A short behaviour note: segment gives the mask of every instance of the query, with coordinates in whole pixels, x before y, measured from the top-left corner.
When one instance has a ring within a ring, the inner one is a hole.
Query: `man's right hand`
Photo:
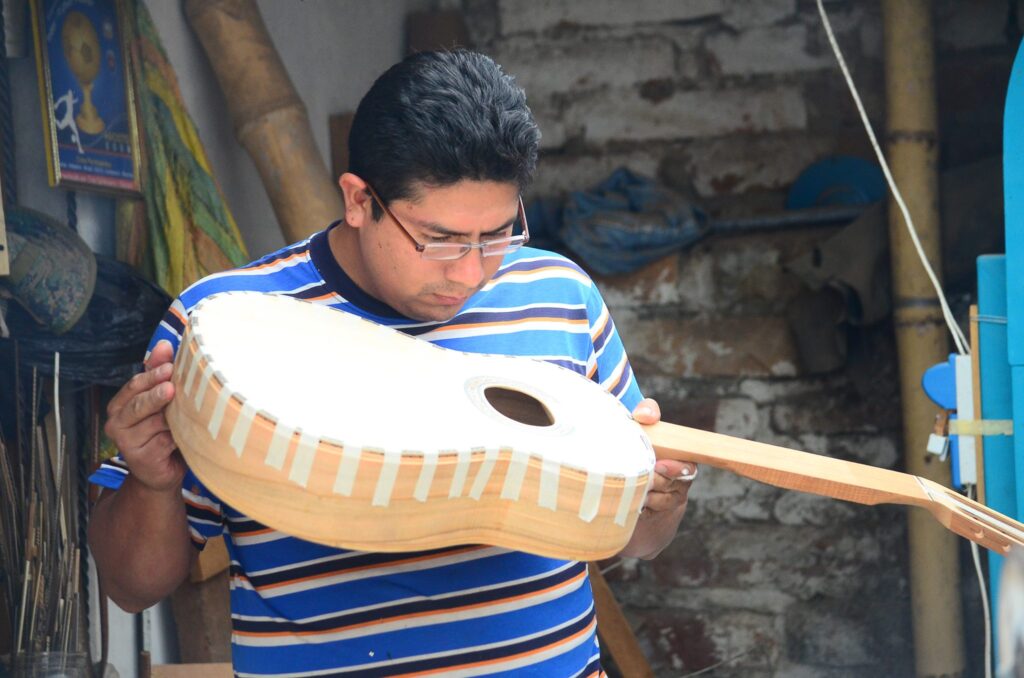
[[[173,366],[173,349],[169,342],[161,341],[153,349],[146,363],[145,371],[135,376],[121,388],[108,404],[107,411],[108,418],[104,428],[105,433],[114,443],[127,464],[135,481],[154,491],[178,491],[186,468],[170,432],[164,412],[174,395],[174,387],[170,382]]]

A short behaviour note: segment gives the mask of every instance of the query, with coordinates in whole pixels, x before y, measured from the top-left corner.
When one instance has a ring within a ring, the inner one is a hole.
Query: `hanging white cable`
[[[888,164],[878,142],[850,73],[835,37],[822,0],[816,0],[818,10],[831,46],[852,96],[869,139],[893,196],[901,212],[905,225],[924,268],[938,297],[945,322],[953,338],[958,354],[969,355],[969,343],[953,316],[942,288],[927,258],[908,209],[893,178]],[[978,545],[972,542],[971,546],[973,559],[979,584],[983,609],[985,638],[985,678],[992,678],[992,646],[991,617],[985,580],[981,565]],[[973,486],[969,486],[967,492],[969,498],[973,493]]]
[[[972,541],[971,546],[973,560],[979,584],[984,619],[985,677],[992,678],[993,661],[992,656],[992,640],[991,617],[987,588],[981,564],[978,544]],[[974,486],[968,486],[967,497],[974,499]]]
[[[833,51],[837,59],[870,141],[894,198],[901,211],[904,222],[919,257],[937,294],[945,321],[953,338],[958,354],[969,355],[969,343],[953,317],[940,283],[931,266],[924,251],[904,200],[891,174],[889,166],[880,147],[834,34],[822,1],[816,0],[818,9]]]

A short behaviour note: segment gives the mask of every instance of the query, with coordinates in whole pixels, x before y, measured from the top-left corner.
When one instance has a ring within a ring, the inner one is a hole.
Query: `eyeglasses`
[[[518,200],[518,212],[517,221],[522,224],[522,234],[488,240],[476,243],[431,243],[423,244],[417,241],[408,228],[404,226],[388,208],[370,185],[366,184],[368,191],[373,198],[407,237],[424,259],[433,260],[455,260],[463,257],[474,249],[480,249],[483,257],[502,256],[518,249],[529,241],[528,225],[521,195]]]

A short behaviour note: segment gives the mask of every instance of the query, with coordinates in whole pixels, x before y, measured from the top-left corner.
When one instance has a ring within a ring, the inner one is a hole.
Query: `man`
[[[375,320],[442,345],[466,351],[527,355],[549,360],[591,377],[619,398],[645,424],[659,420],[657,403],[642,399],[618,335],[595,286],[579,267],[559,255],[522,247],[529,235],[520,197],[535,169],[539,134],[521,89],[488,57],[466,51],[412,55],[379,78],[358,107],[350,135],[350,170],[338,180],[346,203],[345,221],[243,268],[210,276],[182,293],[155,334],[146,372],[133,379],[111,400],[106,430],[122,454],[93,477],[111,490],[94,508],[89,540],[107,593],[126,610],[141,610],[167,595],[185,578],[196,550],[210,537],[225,533],[232,561],[233,666],[240,676],[392,675],[419,672],[482,674],[519,672],[548,677],[600,674],[593,605],[585,565],[484,546],[467,546],[416,553],[375,554],[326,548],[270,530],[220,502],[186,469],[168,429],[163,411],[173,396],[170,364],[190,308],[211,293],[240,289],[292,295]],[[623,555],[653,558],[672,538],[684,513],[694,465],[661,461],[636,530]],[[337,385],[312,385],[329,394]]]

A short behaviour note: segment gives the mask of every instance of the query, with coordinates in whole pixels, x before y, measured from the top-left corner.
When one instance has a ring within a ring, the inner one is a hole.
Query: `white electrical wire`
[[[893,178],[891,172],[866,113],[841,51],[835,37],[822,0],[816,0],[818,10],[831,46],[852,96],[869,139],[894,198],[901,211],[905,225],[924,268],[938,297],[945,322],[953,338],[958,354],[969,355],[969,343],[953,317],[940,283],[931,266],[924,251],[909,211]],[[980,561],[979,546],[972,541],[971,548],[980,590],[984,616],[985,646],[985,678],[992,678],[992,642],[991,619],[987,589]],[[968,486],[967,495],[972,498],[973,486]]]
[[[971,546],[973,561],[978,579],[984,616],[985,652],[985,678],[992,678],[992,636],[990,606],[981,563],[978,544],[972,541]],[[968,486],[967,494],[969,499],[974,499],[974,486]]]
[[[909,234],[924,268],[937,294],[945,321],[952,335],[958,354],[969,355],[969,343],[954,319],[941,286],[926,256],[908,210],[901,194],[892,176],[887,162],[877,140],[834,34],[822,1],[817,0],[817,6],[830,43],[852,96],[870,141],[894,198],[899,207]]]

